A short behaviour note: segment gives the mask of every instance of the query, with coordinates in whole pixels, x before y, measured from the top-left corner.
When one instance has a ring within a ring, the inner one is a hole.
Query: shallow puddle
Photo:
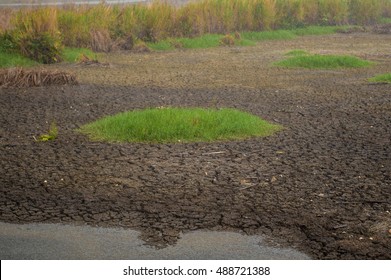
[[[309,259],[308,256],[294,249],[288,248],[277,248],[266,245],[264,238],[257,236],[248,236],[237,233],[229,232],[197,231],[184,234],[175,246],[170,246],[163,249],[157,249],[143,245],[143,241],[138,238],[139,232],[131,230],[116,228],[104,228],[85,226],[75,226],[55,224],[16,224],[0,223],[0,259],[4,260],[11,259],[263,259],[267,260],[304,259]]]

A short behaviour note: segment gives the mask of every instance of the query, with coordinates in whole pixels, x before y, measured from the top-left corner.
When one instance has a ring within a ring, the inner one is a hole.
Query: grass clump
[[[335,55],[320,55],[317,54],[313,55],[295,55],[284,60],[275,63],[276,66],[280,66],[288,68],[297,68],[320,69],[325,69],[348,68],[353,68],[366,67],[372,65],[373,63],[369,61],[363,60],[357,57],[344,55],[345,56]]]
[[[388,83],[391,83],[391,73],[387,73],[385,74],[381,74],[373,77],[368,80],[371,82]]]
[[[222,109],[184,108],[157,108],[153,109],[139,110],[130,111],[103,118],[95,122],[83,126],[78,130],[82,133],[87,135],[93,140],[115,142],[135,142],[158,143],[197,142],[245,139],[251,137],[255,137],[268,136],[282,128],[277,125],[271,124],[253,115],[233,109],[226,108]]]

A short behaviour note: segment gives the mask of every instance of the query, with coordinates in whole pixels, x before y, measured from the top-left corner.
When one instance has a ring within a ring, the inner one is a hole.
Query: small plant
[[[53,121],[50,126],[49,130],[47,134],[44,134],[40,135],[38,139],[35,139],[35,136],[34,138],[36,141],[41,142],[52,141],[56,139],[58,135],[58,129],[56,123]]]

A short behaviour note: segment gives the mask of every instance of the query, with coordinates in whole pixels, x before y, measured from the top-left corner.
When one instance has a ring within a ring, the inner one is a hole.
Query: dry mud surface
[[[319,37],[302,37],[296,40],[263,42],[254,47],[225,47],[203,50],[179,50],[161,53],[132,54],[120,53],[103,56],[101,61],[110,63],[110,67],[54,66],[77,74],[81,83],[75,86],[17,89],[0,89],[0,221],[16,223],[42,222],[123,227],[141,230],[144,242],[158,246],[176,243],[180,233],[201,229],[238,231],[248,234],[264,234],[280,244],[295,247],[317,259],[391,259],[391,115],[391,84],[369,84],[366,79],[373,75],[391,71],[391,35],[361,34],[339,34]],[[113,144],[93,142],[74,131],[81,125],[106,115],[132,109],[158,106],[174,106],[235,107],[284,126],[284,130],[271,137],[234,142],[183,144]],[[313,53],[351,54],[378,62],[374,67],[352,70],[321,70],[283,69],[270,65],[291,49],[304,49]],[[35,142],[33,137],[45,133],[54,119],[59,127],[59,139],[49,142]]]

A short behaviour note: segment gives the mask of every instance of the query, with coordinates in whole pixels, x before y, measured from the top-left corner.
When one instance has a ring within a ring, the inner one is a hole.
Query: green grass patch
[[[157,51],[163,51],[176,49],[170,40],[163,40],[161,41],[160,41],[152,43],[147,43],[147,46],[151,49]]]
[[[149,47],[153,50],[157,51],[161,51],[172,50],[176,48],[195,49],[199,49],[217,47],[221,45],[221,39],[225,36],[220,34],[207,34],[202,36],[193,38],[172,38],[160,41],[153,43],[147,43],[148,47]],[[240,38],[242,39],[235,39],[235,46],[253,46],[257,43],[251,40]]]
[[[338,30],[344,28],[346,28],[346,26],[307,26],[309,27],[299,28],[291,30],[292,33],[298,36],[318,35],[327,35],[335,33]]]
[[[379,21],[379,23],[384,24],[390,24],[391,22],[391,17],[382,17]]]
[[[288,56],[301,56],[308,55],[308,52],[304,50],[298,49],[290,51],[284,55]]]
[[[38,63],[34,61],[16,53],[14,53],[4,52],[0,51],[0,68],[19,67],[28,67],[33,66],[38,64]]]
[[[220,39],[224,36],[219,34],[206,34],[200,37],[190,38],[172,38],[164,40],[154,43],[147,43],[148,47],[149,47],[153,50],[158,50],[158,51],[175,49],[176,47],[192,49],[216,47],[220,45]]]
[[[242,38],[245,39],[257,42],[259,41],[270,40],[282,40],[293,39],[297,37],[292,31],[288,30],[274,30],[276,31],[272,31],[252,32],[245,32],[241,33]]]
[[[275,63],[276,66],[291,68],[297,68],[320,69],[325,69],[348,68],[355,68],[371,66],[373,62],[368,61],[352,56],[326,55],[320,55],[316,54],[314,55],[305,55],[293,56],[281,61]]]
[[[106,117],[81,127],[78,132],[88,135],[90,139],[98,141],[121,142],[171,143],[186,142],[203,142],[246,139],[246,138],[268,136],[281,129],[278,125],[271,124],[263,120],[256,116],[234,109],[226,109],[180,108],[156,108],[154,109],[138,110],[130,111],[111,116]]]
[[[268,40],[288,40],[297,38],[298,36],[313,35],[325,35],[335,33],[338,29],[345,28],[342,26],[337,27],[335,26],[308,26],[308,27],[289,30],[279,30],[255,32],[244,32],[240,33],[240,39],[235,39],[235,46],[254,46],[256,42]],[[159,51],[172,50],[176,48],[186,48],[190,49],[205,48],[217,47],[221,45],[221,39],[226,35],[216,34],[205,34],[205,35],[193,38],[171,38],[152,43],[146,43],[153,50]]]
[[[40,63],[25,57],[15,52],[8,52],[0,50],[0,68],[21,67],[28,67],[33,66],[41,64]],[[71,62],[73,63],[79,61],[83,54],[91,59],[96,59],[97,55],[92,51],[88,49],[80,48],[65,48],[63,52],[63,57],[64,61]]]
[[[64,60],[65,61],[74,63],[75,62],[81,61],[79,60],[84,56],[82,55],[86,56],[91,59],[96,59],[97,55],[97,54],[92,51],[92,50],[84,48],[64,48],[62,56]]]
[[[369,79],[370,82],[389,83],[391,83],[391,73],[387,73],[385,74],[381,74],[376,76]]]

